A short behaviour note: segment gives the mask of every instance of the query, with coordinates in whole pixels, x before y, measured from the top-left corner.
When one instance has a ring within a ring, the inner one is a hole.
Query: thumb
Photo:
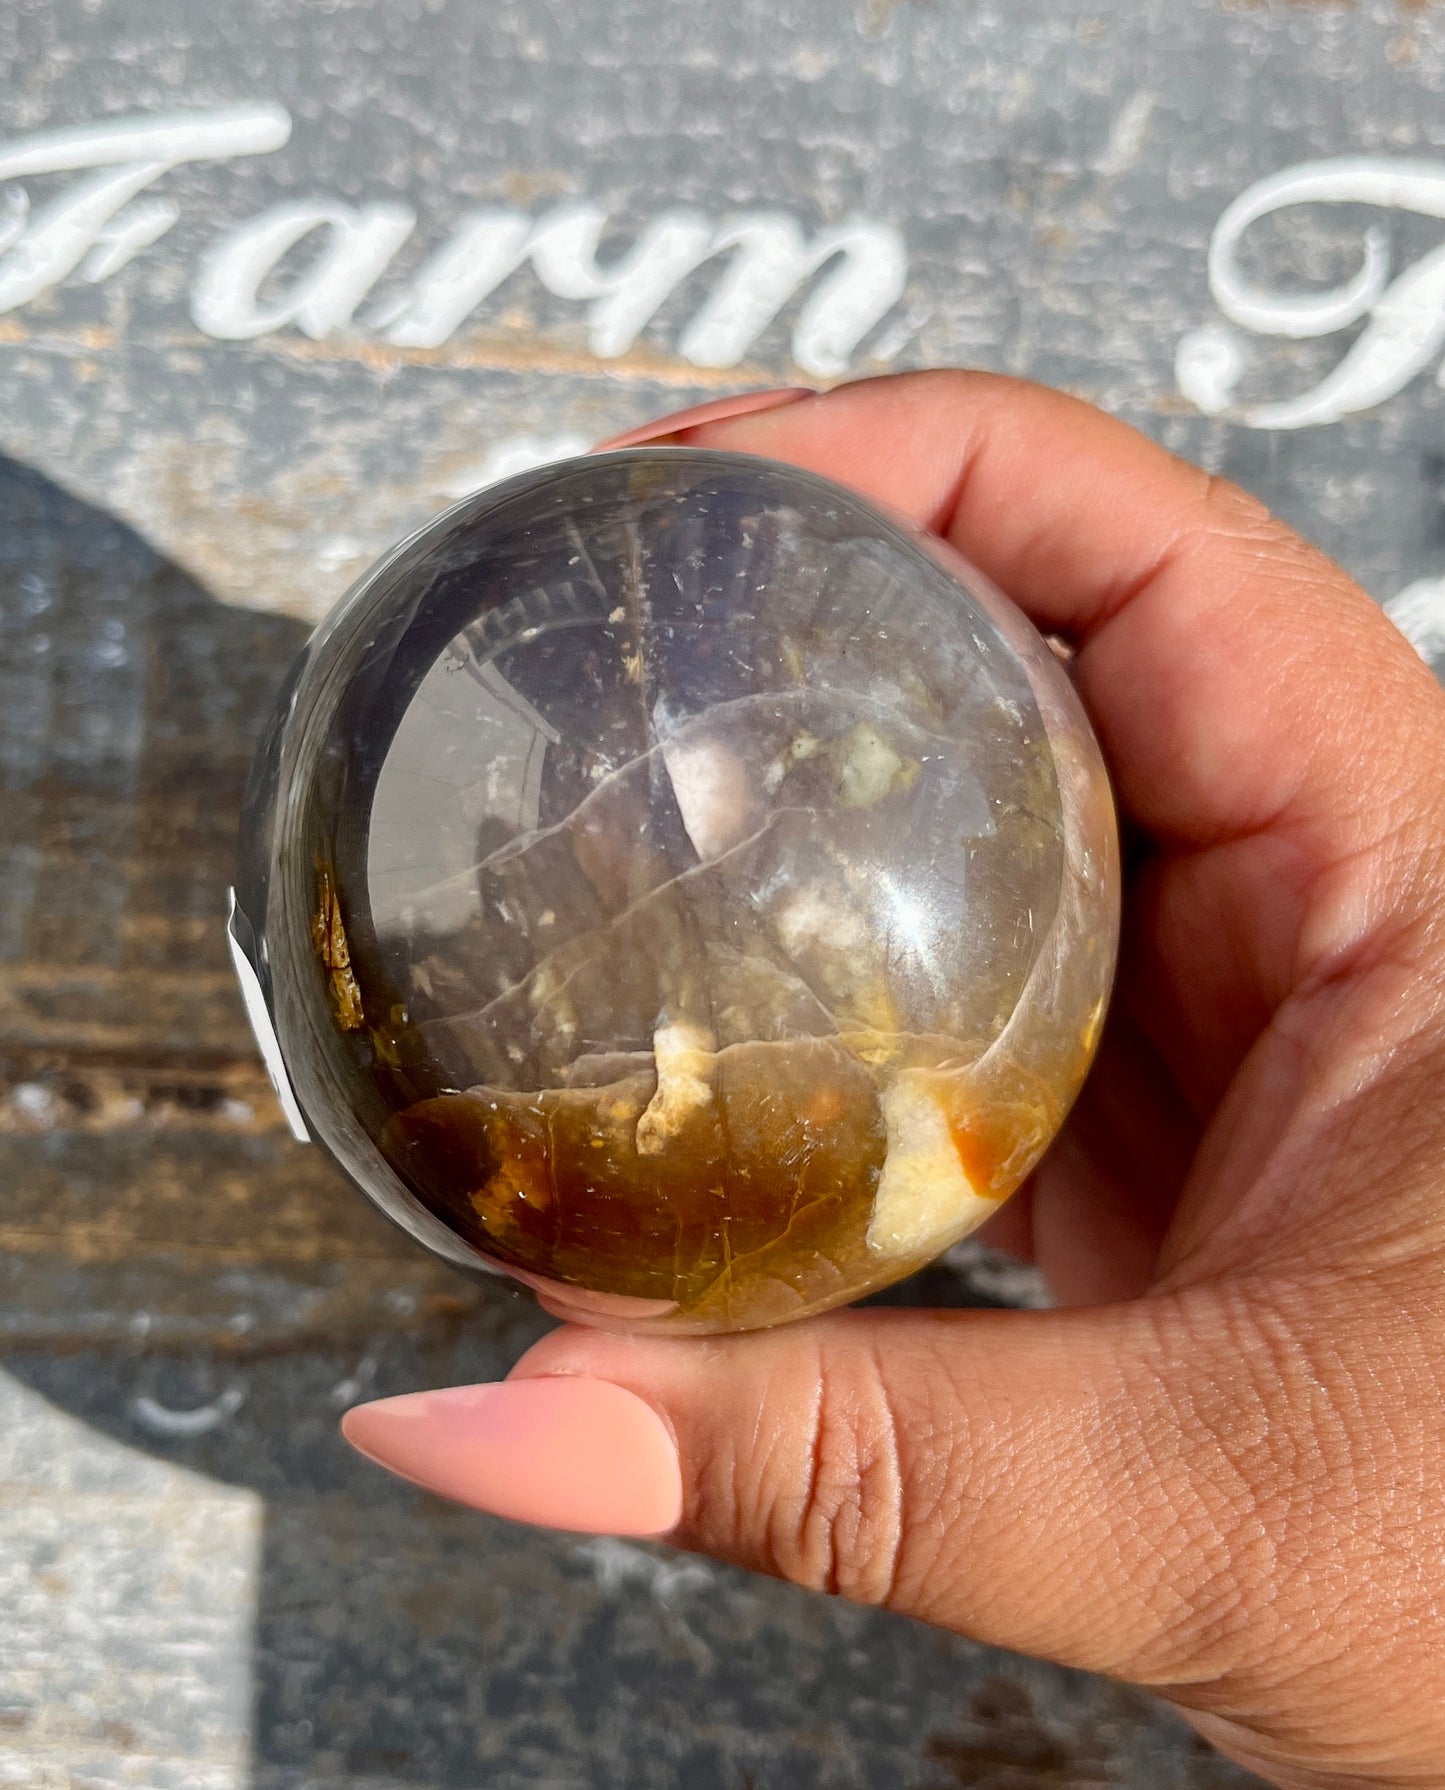
[[[1234,1476],[1218,1470],[1171,1390],[1170,1364],[1188,1359],[1195,1387],[1208,1329],[1223,1346],[1223,1326],[1183,1310],[1184,1296],[1123,1306],[1043,1313],[856,1311],[776,1331],[696,1342],[621,1336],[564,1326],[533,1347],[503,1386],[411,1395],[352,1411],[346,1433],[368,1455],[435,1490],[501,1514],[565,1528],[667,1533],[674,1543],[815,1588],[890,1608],[1004,1647],[1161,1687],[1197,1679],[1206,1641],[1221,1657],[1203,1664],[1208,1677],[1232,1667],[1222,1617],[1243,1601],[1224,1577],[1252,1561],[1230,1506]]]

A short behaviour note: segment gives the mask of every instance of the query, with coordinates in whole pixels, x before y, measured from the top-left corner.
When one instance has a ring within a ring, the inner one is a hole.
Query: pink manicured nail
[[[641,1536],[666,1533],[681,1516],[682,1482],[676,1447],[660,1416],[640,1398],[613,1383],[574,1377],[538,1377],[403,1395],[355,1407],[342,1418],[342,1433],[359,1452],[396,1474],[442,1496],[512,1520],[570,1531]]]
[[[809,387],[787,387],[734,395],[710,401],[651,421],[600,443],[591,451],[598,452],[639,445],[664,439],[706,423],[720,421],[782,407],[816,395]]]

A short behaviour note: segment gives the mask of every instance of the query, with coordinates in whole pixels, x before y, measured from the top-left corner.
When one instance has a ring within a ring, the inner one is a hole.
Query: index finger
[[[1061,393],[989,374],[930,373],[859,382],[780,409],[687,429],[679,439],[786,459],[842,481],[944,536],[1046,630],[1075,641],[1077,682],[1101,737],[1124,806],[1138,823],[1173,852],[1214,852],[1244,841],[1263,841],[1273,885],[1255,912],[1271,964],[1288,966],[1290,982],[1349,951],[1398,904],[1398,888],[1371,896],[1369,877],[1330,913],[1311,900],[1337,867],[1359,863],[1422,814],[1445,814],[1445,698],[1412,649],[1347,575],[1242,492],[1175,458],[1127,426]]]

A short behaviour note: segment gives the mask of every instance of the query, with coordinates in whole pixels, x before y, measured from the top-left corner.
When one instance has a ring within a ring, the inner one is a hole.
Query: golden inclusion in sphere
[[[610,1326],[699,1333],[770,1325],[853,1299],[908,1275],[978,1225],[1024,1179],[1058,1128],[1092,1060],[1113,973],[1118,919],[1117,843],[1110,791],[1095,741],[1060,664],[1025,619],[945,547],[822,478],[752,457],[680,448],[645,448],[563,462],[482,493],[440,518],[366,577],[318,632],[292,679],[253,774],[237,890],[238,926],[304,1126],[387,1213],[458,1266],[502,1268],[534,1287],[551,1311]]]

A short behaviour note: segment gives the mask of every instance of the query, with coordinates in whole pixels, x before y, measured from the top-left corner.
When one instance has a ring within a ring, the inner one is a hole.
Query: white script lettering
[[[433,348],[445,342],[477,307],[509,277],[529,261],[545,287],[561,298],[589,301],[589,344],[600,357],[624,353],[667,296],[706,256],[713,233],[709,220],[687,211],[667,213],[641,232],[631,249],[606,269],[598,267],[596,252],[608,218],[594,205],[561,206],[536,223],[525,213],[502,210],[476,213],[463,220],[453,236],[416,275],[411,291],[378,318],[392,343]]]
[[[1384,233],[1375,226],[1364,233],[1360,268],[1346,283],[1322,293],[1276,292],[1252,286],[1239,265],[1239,247],[1248,228],[1265,217],[1298,205],[1362,204],[1445,219],[1445,164],[1375,158],[1339,158],[1291,168],[1255,184],[1226,210],[1215,229],[1209,255],[1210,290],[1228,325],[1211,324],[1185,335],[1176,354],[1176,374],[1181,392],[1207,414],[1224,414],[1250,428],[1288,430],[1333,423],[1390,399],[1435,360],[1445,346],[1445,246],[1431,251],[1392,281],[1390,251]],[[1332,371],[1311,390],[1291,399],[1234,407],[1234,394],[1248,362],[1238,330],[1297,340],[1327,336],[1365,319],[1369,320]]]
[[[585,305],[588,343],[599,359],[624,355],[673,294],[710,261],[720,265],[710,291],[678,334],[677,351],[694,365],[723,368],[737,365],[790,301],[802,294],[792,334],[792,357],[805,372],[822,378],[842,374],[867,336],[895,308],[907,285],[907,256],[901,233],[891,225],[855,218],[809,235],[790,214],[758,210],[718,222],[692,209],[668,209],[641,228],[627,248],[600,259],[609,216],[594,204],[570,201],[538,217],[505,208],[470,213],[412,275],[404,291],[376,303],[362,322],[402,348],[441,348],[510,277],[527,267],[553,296]],[[0,185],[30,175],[89,172],[41,210],[32,210],[25,189],[10,184],[0,196],[0,311],[16,309],[75,272],[92,283],[110,278],[175,225],[179,209],[165,199],[136,200],[142,190],[182,162],[264,153],[288,141],[291,120],[279,106],[127,119],[47,133],[0,146]],[[248,340],[291,326],[316,339],[353,327],[359,309],[418,225],[414,212],[394,202],[351,205],[322,195],[281,203],[222,232],[202,257],[191,292],[191,316],[199,330],[217,340]],[[295,250],[311,257],[295,275],[281,265]]]
[[[86,262],[85,278],[106,279],[174,223],[179,213],[170,205],[122,209],[148,186],[181,163],[271,152],[285,145],[290,133],[290,117],[277,105],[255,105],[213,112],[130,118],[40,134],[0,147],[0,183],[37,175],[94,170],[40,210],[32,211],[24,194],[10,206],[12,226],[7,239],[0,237],[0,313],[22,306]]]
[[[535,223],[523,212],[495,211],[474,214],[419,272],[409,293],[379,317],[391,342],[404,346],[437,347],[508,277],[529,261],[545,288],[562,298],[588,302],[589,346],[602,359],[624,354],[672,291],[709,259],[730,253],[731,263],[680,339],[679,352],[697,366],[735,366],[794,293],[829,262],[840,261],[803,304],[793,335],[793,356],[803,369],[823,377],[842,373],[862,339],[897,304],[906,282],[906,256],[898,233],[888,227],[859,221],[820,233],[810,244],[794,219],[777,213],[747,215],[715,230],[706,218],[689,211],[668,212],[642,231],[630,249],[602,268],[596,254],[608,217],[593,205],[562,206]]]
[[[272,208],[222,237],[203,258],[192,293],[191,315],[199,330],[218,339],[251,339],[292,323],[316,340],[350,324],[358,305],[415,227],[416,215],[406,207],[384,203],[357,208],[326,199],[299,200]],[[259,288],[281,259],[307,236],[325,229],[330,241],[308,271],[294,281],[289,290],[268,304],[258,302]]]

